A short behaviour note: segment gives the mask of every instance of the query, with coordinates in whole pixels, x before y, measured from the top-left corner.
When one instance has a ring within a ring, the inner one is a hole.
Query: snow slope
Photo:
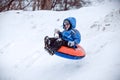
[[[0,13],[0,80],[120,80],[120,71],[119,73],[120,67],[120,62],[119,58],[120,54],[120,44],[119,46],[120,38],[119,34],[120,32],[120,7],[118,2],[116,3],[112,2],[110,3],[98,6],[84,7],[78,10],[74,10],[62,12],[48,11],[34,11],[36,12],[28,11],[12,11],[4,12]],[[77,21],[77,29],[81,32],[82,38],[80,45],[85,49],[86,53],[86,57],[80,60],[71,60],[59,57],[55,55],[54,56],[50,56],[44,49],[44,45],[43,40],[46,35],[51,36],[53,36],[54,30],[56,28],[60,28],[58,29],[62,30],[62,22],[64,18],[68,17],[71,16],[76,17]]]

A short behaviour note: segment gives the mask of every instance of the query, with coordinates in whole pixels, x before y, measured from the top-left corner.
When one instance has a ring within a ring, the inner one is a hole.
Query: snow
[[[112,2],[104,4],[98,6],[94,6],[84,7],[80,9],[76,10],[64,11],[59,12],[53,11],[33,11],[35,12],[29,11],[9,11],[0,13],[0,80],[120,80],[120,62],[119,58],[120,54],[120,43],[119,45],[120,39],[120,35],[119,37],[120,29],[120,9],[119,2]],[[62,30],[62,22],[64,18],[71,16],[76,17],[77,21],[77,28],[80,32],[82,36],[82,40],[80,44],[85,50],[86,52],[86,57],[80,60],[73,60],[67,59],[53,55],[55,56],[50,56],[44,49],[44,40],[43,40],[46,35],[51,36],[53,36],[55,27],[56,28],[60,28],[58,29]]]

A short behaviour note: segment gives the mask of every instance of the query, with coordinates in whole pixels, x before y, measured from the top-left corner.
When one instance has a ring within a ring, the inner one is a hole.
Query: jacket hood
[[[66,19],[67,20],[70,22],[71,26],[71,28],[75,28],[76,26],[76,19],[73,17],[69,17],[65,19],[64,19],[63,23]]]

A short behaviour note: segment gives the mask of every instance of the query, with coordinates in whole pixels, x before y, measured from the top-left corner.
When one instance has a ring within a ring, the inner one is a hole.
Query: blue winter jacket
[[[71,26],[72,27],[68,30],[65,30],[65,28],[63,32],[60,32],[60,34],[63,40],[68,41],[74,41],[75,43],[75,45],[80,43],[81,40],[81,36],[78,30],[75,29],[76,25],[76,19],[73,17],[69,17],[65,19],[64,19],[63,23],[66,19],[67,20],[70,22]],[[64,26],[63,27],[64,29]]]

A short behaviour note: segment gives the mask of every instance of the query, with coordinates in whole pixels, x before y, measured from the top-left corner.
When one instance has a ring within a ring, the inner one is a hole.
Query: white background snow
[[[113,0],[112,2],[107,2],[103,4],[95,6],[84,7],[77,10],[64,11],[60,12],[52,11],[13,11],[1,12],[0,15],[0,80],[120,80],[120,58],[119,60],[120,54],[120,4],[119,6],[120,1],[118,0],[118,2]],[[80,45],[85,49],[86,53],[86,57],[80,60],[73,60],[67,59],[54,55],[55,56],[50,56],[44,49],[44,38],[46,35],[51,36],[53,36],[55,27],[61,30],[62,30],[62,21],[66,18],[71,16],[76,18],[77,20],[77,26],[76,28],[80,31],[82,39]]]

